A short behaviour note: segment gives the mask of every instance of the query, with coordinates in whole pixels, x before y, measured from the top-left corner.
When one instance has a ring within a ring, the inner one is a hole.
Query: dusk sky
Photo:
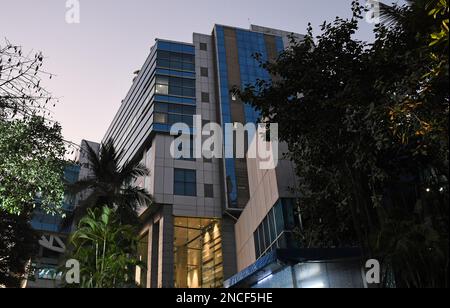
[[[249,28],[250,23],[304,34],[308,22],[312,23],[316,29],[325,20],[333,20],[336,16],[349,17],[351,0],[280,0],[276,1],[256,0],[169,0],[162,1],[144,0],[79,0],[81,7],[81,19],[79,24],[69,24],[65,22],[66,9],[66,0],[0,0],[0,45],[4,45],[4,37],[14,44],[21,45],[25,51],[33,50],[42,51],[45,56],[44,69],[58,76],[45,82],[46,88],[62,101],[54,110],[54,118],[62,124],[64,137],[78,144],[83,139],[100,141],[131,85],[133,72],[141,68],[156,37],[179,41],[191,42],[193,32],[210,34],[215,23],[240,27]],[[372,26],[362,21],[362,28],[358,37],[365,40],[372,40]]]

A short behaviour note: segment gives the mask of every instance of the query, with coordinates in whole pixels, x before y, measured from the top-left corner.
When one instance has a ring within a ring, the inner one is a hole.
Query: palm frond
[[[125,183],[129,182],[133,179],[140,178],[138,177],[148,176],[150,173],[146,166],[142,164],[136,164],[131,162],[127,162],[121,169],[119,173],[120,177],[119,176],[120,181]]]
[[[111,139],[101,145],[99,153],[97,153],[88,145],[88,157],[92,170],[92,176],[68,186],[70,192],[77,194],[81,192],[87,192],[89,195],[86,199],[82,200],[79,205],[71,215],[65,220],[65,224],[70,223],[77,223],[87,214],[89,209],[93,209],[103,206],[116,209],[121,221],[128,223],[137,222],[137,209],[141,206],[148,206],[152,204],[152,197],[145,189],[131,185],[136,178],[149,175],[149,171],[144,165],[137,163],[127,162],[120,168],[120,163],[123,157],[123,151],[117,152],[112,139]]]
[[[98,183],[95,177],[89,177],[89,178],[82,180],[80,180],[74,183],[70,183],[66,184],[66,191],[70,194],[77,194],[88,189],[94,188],[97,184]]]

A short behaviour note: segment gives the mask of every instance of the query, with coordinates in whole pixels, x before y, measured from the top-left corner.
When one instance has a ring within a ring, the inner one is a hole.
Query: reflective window
[[[174,194],[181,196],[197,196],[196,170],[180,169],[174,169]]]
[[[148,250],[149,246],[148,245],[149,237],[148,233],[139,239],[138,246],[138,258],[141,263],[146,264],[148,263]],[[136,269],[135,280],[138,285],[143,288],[147,288],[147,270],[145,267],[137,266]]]
[[[176,123],[186,123],[189,127],[193,127],[193,116],[196,112],[196,107],[192,106],[183,105],[175,104],[171,104],[156,102],[155,105],[154,122],[160,124],[165,124],[172,125]]]
[[[57,269],[58,268],[53,265],[40,265],[42,266],[37,269],[37,278],[43,280],[61,280],[62,274],[62,272]]]
[[[191,71],[195,71],[195,59],[194,55],[174,52],[163,51],[159,50],[157,56],[157,67],[175,70]]]
[[[195,81],[194,79],[174,77],[168,76],[156,75],[156,94],[163,95],[169,95],[191,97],[196,97],[195,85]]]
[[[257,259],[273,250],[277,248],[298,248],[297,240],[293,233],[294,229],[299,225],[299,221],[298,216],[295,211],[295,206],[296,204],[295,199],[281,199],[271,210],[257,229],[254,234],[255,244],[255,253]]]

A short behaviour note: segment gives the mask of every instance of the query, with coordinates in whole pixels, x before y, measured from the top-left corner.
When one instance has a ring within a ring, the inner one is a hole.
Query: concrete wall
[[[295,175],[295,165],[289,160],[280,159],[278,165],[275,169],[267,170],[261,170],[259,166],[260,159],[248,159],[247,162],[249,178],[250,194],[251,198],[235,226],[237,261],[238,272],[244,269],[256,261],[255,251],[254,234],[255,231],[275,204],[281,198],[294,198],[297,196],[290,189],[297,186],[297,179]],[[287,152],[287,148],[286,144],[280,144],[279,151],[279,157],[282,158],[283,154]]]

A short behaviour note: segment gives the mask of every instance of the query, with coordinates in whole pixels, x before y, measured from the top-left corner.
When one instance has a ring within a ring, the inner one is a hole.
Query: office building
[[[171,125],[181,122],[194,128],[193,115],[202,116],[202,126],[211,122],[218,123],[223,127],[228,123],[257,123],[260,114],[230,91],[235,87],[241,88],[260,79],[270,80],[271,76],[260,66],[254,55],[259,54],[263,60],[274,60],[290,43],[291,34],[297,40],[302,40],[302,35],[253,25],[249,30],[219,25],[215,25],[211,35],[193,33],[193,43],[186,43],[157,39],[141,69],[135,73],[132,85],[104,137],[103,142],[112,139],[118,151],[124,151],[121,163],[128,161],[142,162],[152,173],[148,176],[137,179],[136,184],[148,190],[154,196],[155,204],[148,208],[143,208],[138,212],[144,226],[140,233],[140,257],[147,265],[147,269],[137,268],[136,280],[142,287],[177,287],[184,288],[233,286],[243,282],[239,275],[245,278],[257,272],[247,270],[264,261],[265,266],[277,261],[274,255],[281,249],[296,249],[298,244],[292,231],[301,223],[296,211],[296,196],[291,189],[296,186],[295,167],[290,161],[281,159],[275,169],[261,170],[258,158],[214,158],[210,159],[185,157],[175,160],[171,154],[171,146],[176,136],[170,135]],[[279,158],[287,149],[286,145],[280,145]],[[246,142],[247,146],[256,140],[248,135]],[[246,286],[254,286],[250,281]]]
[[[39,209],[39,206],[34,212],[30,223],[33,229],[37,232],[40,243],[37,247],[36,256],[32,258],[31,263],[32,271],[24,286],[30,288],[53,288],[61,286],[61,266],[65,264],[67,240],[74,226],[64,227],[62,215],[51,215]],[[75,156],[75,163],[66,166],[64,172],[64,179],[67,183],[72,184],[80,180],[88,178],[93,173],[90,169],[88,157],[86,156],[88,144],[94,151],[99,151],[100,145],[97,143],[83,140]],[[62,210],[67,214],[72,211],[85,196],[81,194],[87,194],[90,192],[84,192],[76,197],[70,194],[66,194],[62,206]],[[47,244],[42,245],[42,241]]]
[[[55,215],[49,214],[42,210],[38,206],[33,213],[31,225],[38,235],[39,241],[37,248],[36,255],[32,258],[30,266],[32,270],[25,284],[25,288],[54,288],[60,286],[61,282],[61,278],[60,267],[65,256],[65,247],[71,228],[69,227],[63,227],[61,215]],[[77,181],[80,173],[80,166],[76,164],[71,164],[66,166],[64,173],[64,179],[69,183],[73,183]],[[75,203],[75,199],[67,194],[62,205],[62,210],[67,213],[73,210]],[[40,244],[43,240],[46,244],[44,245]]]

